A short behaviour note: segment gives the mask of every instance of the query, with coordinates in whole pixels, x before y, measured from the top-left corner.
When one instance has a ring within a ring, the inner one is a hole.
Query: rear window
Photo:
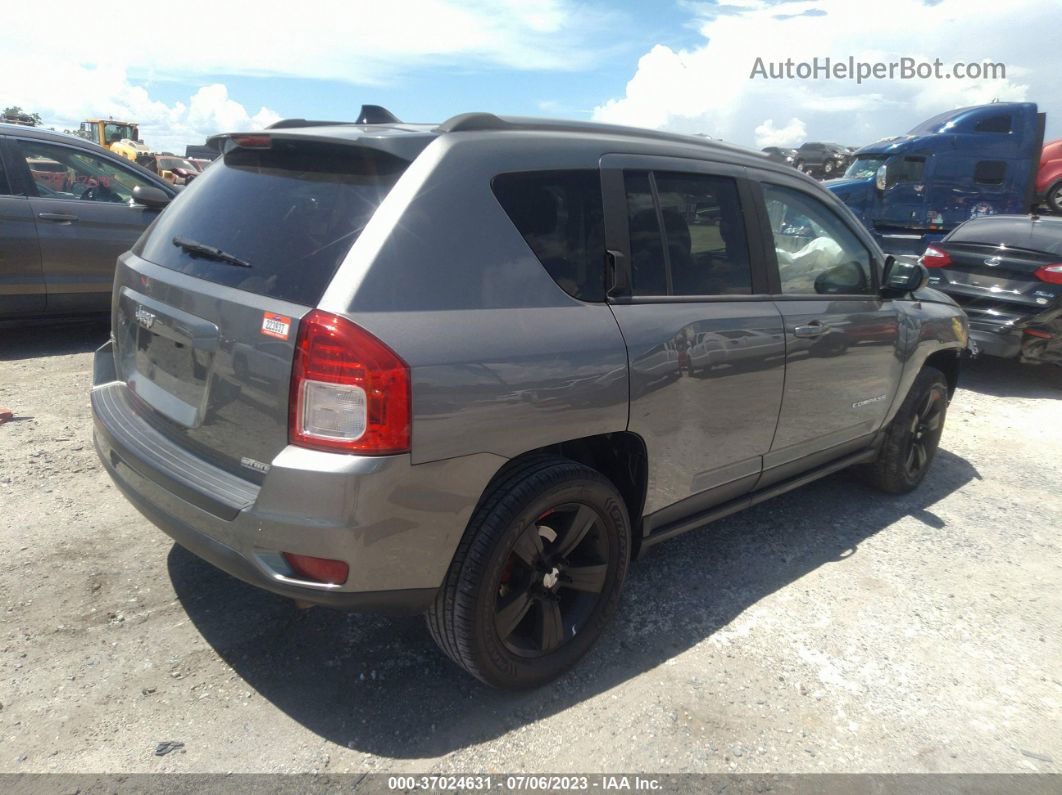
[[[1013,248],[1042,252],[1054,255],[1062,255],[1062,219],[1044,218],[1034,221],[1027,217],[1016,218],[1012,217],[985,217],[967,221],[950,233],[946,239],[950,242],[963,243],[974,243],[997,246],[1001,244]]]
[[[355,146],[275,140],[269,150],[237,149],[226,154],[185,190],[180,199],[158,218],[150,234],[133,250],[149,261],[192,276],[266,296],[311,306],[316,305],[350,247],[409,163],[401,158]],[[218,249],[250,264],[242,267],[191,254],[173,243],[175,237]]]

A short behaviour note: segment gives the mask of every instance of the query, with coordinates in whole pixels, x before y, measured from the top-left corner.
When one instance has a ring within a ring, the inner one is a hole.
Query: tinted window
[[[1031,221],[1028,216],[1019,218],[1013,217],[996,217],[988,216],[967,221],[950,233],[946,239],[952,242],[964,242],[997,245],[1003,244],[1009,247],[1039,251],[1055,255],[1062,255],[1062,219],[1042,218],[1037,221]]]
[[[986,118],[975,125],[975,132],[1008,133],[1011,131],[1011,116],[1007,113]]]
[[[919,183],[923,181],[925,163],[925,159],[920,157],[905,157],[899,159],[890,165],[889,180],[891,184],[906,183]]]
[[[275,140],[269,150],[237,149],[226,154],[195,180],[162,215],[136,252],[154,263],[203,279],[268,296],[312,306],[317,303],[348,250],[409,163],[393,156],[354,146]],[[176,236],[220,249],[251,264],[247,269],[192,255],[172,243]]]
[[[976,165],[974,178],[976,183],[992,185],[998,185],[1003,183],[1006,171],[1006,163],[1003,161],[979,161]]]
[[[90,154],[74,148],[23,139],[19,144],[39,196],[47,198],[86,200],[102,202],[128,202],[132,197],[133,187],[153,185],[148,180],[126,169],[113,160]]]
[[[0,155],[0,195],[5,195],[9,193],[9,189],[6,175],[2,158]],[[2,152],[3,143],[0,143],[0,152]]]
[[[751,294],[751,270],[742,212],[736,182],[730,178],[707,175],[656,172],[655,179],[665,231],[673,295],[690,295]]]
[[[595,170],[506,173],[496,176],[492,182],[495,196],[532,251],[559,286],[571,295],[585,301],[604,301],[605,250],[604,245],[603,216],[599,174]]]
[[[870,253],[843,221],[821,201],[803,192],[768,184],[763,186],[770,224],[774,239],[782,290],[783,294],[864,294],[873,291]]]
[[[648,172],[629,172],[624,175],[629,225],[632,289],[633,295],[666,295],[669,291],[660,226],[651,188]]]

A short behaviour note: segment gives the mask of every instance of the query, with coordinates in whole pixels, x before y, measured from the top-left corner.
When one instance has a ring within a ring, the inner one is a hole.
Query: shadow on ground
[[[530,693],[505,693],[489,690],[448,662],[434,646],[421,618],[395,619],[349,614],[321,608],[298,612],[289,601],[239,582],[174,545],[168,559],[170,576],[179,599],[196,627],[227,663],[267,700],[315,733],[335,743],[368,753],[403,758],[434,756],[488,740],[598,695],[659,665],[711,636],[756,602],[814,570],[858,554],[860,543],[903,517],[912,516],[925,523],[927,535],[944,522],[932,512],[933,505],[980,475],[967,461],[941,449],[926,482],[912,495],[888,498],[865,487],[851,475],[843,472],[656,547],[632,567],[619,615],[594,651],[575,669],[553,685]]]
[[[975,359],[963,360],[959,383],[960,387],[989,396],[1040,399],[1062,399],[1062,367],[1052,364],[1033,365],[1020,363],[1016,360],[982,356]]]
[[[91,352],[107,341],[109,334],[109,318],[105,316],[94,316],[88,319],[63,320],[15,321],[0,322],[0,361],[8,361]]]

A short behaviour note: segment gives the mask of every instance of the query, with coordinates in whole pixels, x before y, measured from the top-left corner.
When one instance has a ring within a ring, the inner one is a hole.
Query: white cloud
[[[600,31],[612,14],[577,5],[571,0],[412,0],[371,3],[346,0],[303,0],[299,3],[220,3],[215,0],[187,0],[180,5],[180,18],[175,17],[172,4],[158,0],[139,0],[133,13],[101,11],[99,4],[77,0],[52,0],[46,7],[20,3],[5,9],[0,35],[0,102],[19,105],[41,114],[50,126],[69,127],[90,116],[112,116],[141,122],[142,135],[153,148],[170,149],[202,141],[205,135],[224,130],[260,127],[279,116],[272,108],[248,109],[219,82],[203,86],[185,102],[162,103],[128,75],[146,74],[154,81],[176,79],[197,84],[201,75],[284,76],[379,84],[414,68],[452,63],[495,65],[519,69],[577,69],[593,64],[595,52],[585,44],[589,31]],[[289,115],[303,115],[303,108],[292,108]],[[188,30],[187,38],[169,34]]]
[[[3,68],[4,57],[0,56],[0,99],[6,105],[17,105],[40,114],[46,126],[58,129],[76,129],[83,119],[99,117],[139,122],[142,139],[153,149],[183,154],[185,144],[201,144],[208,135],[221,131],[244,129],[261,129],[281,117],[274,111],[264,106],[253,113],[229,97],[225,84],[212,84],[201,87],[187,102],[177,102],[171,105],[152,99],[147,90],[130,82],[124,69],[111,66],[89,67],[66,64],[40,64],[32,81],[25,80],[20,74]]]
[[[793,117],[783,128],[776,127],[773,119],[768,119],[756,127],[754,131],[755,146],[761,148],[771,146],[796,148],[807,139],[806,124],[798,118]]]
[[[1048,114],[1049,133],[1062,124],[1062,49],[1058,45],[1058,8],[1037,0],[943,0],[930,6],[921,0],[896,0],[868,15],[866,4],[849,0],[727,1],[725,7],[689,4],[702,18],[699,29],[706,42],[686,51],[657,44],[643,56],[623,95],[595,107],[594,118],[611,122],[708,134],[756,146],[790,128],[790,124],[776,131],[770,118],[802,118],[809,138],[859,145],[904,131],[935,112],[996,99],[1037,101]],[[953,62],[1003,62],[1007,68],[1006,80],[866,80],[861,85],[848,80],[749,79],[757,55],[767,62],[810,62],[814,57],[873,62],[897,60],[904,57],[930,61],[938,57],[949,67]]]

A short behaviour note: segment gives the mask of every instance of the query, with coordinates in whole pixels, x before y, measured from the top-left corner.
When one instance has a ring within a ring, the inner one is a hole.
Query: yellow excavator
[[[139,129],[137,123],[119,121],[112,119],[89,119],[82,122],[77,134],[81,137],[94,142],[128,159],[135,161],[138,155],[148,154],[149,150],[139,138]]]

